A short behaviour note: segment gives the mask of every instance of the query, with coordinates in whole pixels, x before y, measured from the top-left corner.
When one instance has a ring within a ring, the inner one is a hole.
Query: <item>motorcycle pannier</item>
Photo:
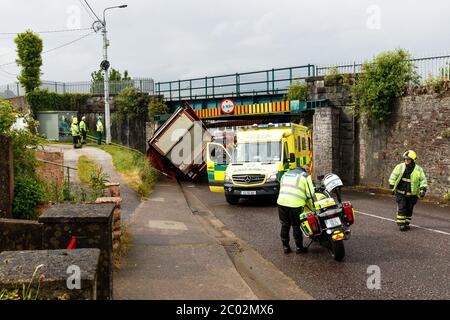
[[[302,213],[300,216],[300,227],[304,235],[308,237],[311,237],[315,235],[320,234],[321,230],[319,221],[313,212],[305,212],[307,213]]]
[[[354,223],[355,219],[354,209],[351,203],[349,202],[344,202],[342,203],[344,214],[345,215],[343,215],[346,222],[350,225],[351,225]]]

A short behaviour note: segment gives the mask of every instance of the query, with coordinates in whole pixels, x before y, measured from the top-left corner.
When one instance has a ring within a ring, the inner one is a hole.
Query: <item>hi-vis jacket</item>
[[[399,183],[402,179],[406,182],[409,182],[411,186],[411,193],[407,193],[406,195],[413,195],[418,196],[420,188],[425,188],[428,186],[426,177],[422,168],[416,164],[414,169],[411,174],[410,179],[402,178],[405,171],[406,167],[405,163],[399,163],[394,169],[389,179],[389,184],[394,186],[393,191],[395,191]]]
[[[79,130],[79,126],[77,124],[73,123],[72,122],[71,128],[71,132],[72,136],[79,136],[80,134]]]
[[[87,131],[87,127],[85,121],[81,120],[83,121],[80,121],[79,127],[81,131]]]
[[[296,168],[285,173],[281,179],[280,184],[280,189],[279,196],[277,202],[278,205],[294,208],[304,207],[307,199],[315,197],[314,187],[311,176],[305,172],[300,169]]]
[[[103,125],[101,121],[98,121],[96,126],[97,132],[103,132]]]

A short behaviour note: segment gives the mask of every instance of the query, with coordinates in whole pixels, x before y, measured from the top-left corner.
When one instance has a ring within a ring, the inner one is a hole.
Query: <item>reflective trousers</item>
[[[299,247],[303,246],[303,235],[300,228],[300,215],[303,211],[303,207],[296,208],[292,208],[278,205],[278,210],[279,214],[279,218],[281,225],[281,230],[280,234],[281,240],[284,245],[288,245],[290,240],[290,231],[291,225],[293,230],[293,237],[297,246]]]
[[[409,225],[411,221],[413,212],[413,209],[418,200],[418,196],[405,196],[397,193],[396,196],[396,201],[398,206],[397,215],[397,223],[399,226],[404,225]]]

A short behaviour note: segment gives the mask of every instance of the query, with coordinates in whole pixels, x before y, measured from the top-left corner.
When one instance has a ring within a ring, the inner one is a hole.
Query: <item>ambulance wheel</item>
[[[345,249],[343,241],[342,240],[340,241],[331,241],[331,248],[330,252],[335,261],[341,261],[344,259],[345,255]]]
[[[225,195],[226,200],[229,204],[234,205],[238,203],[239,202],[239,198],[235,196],[227,195]]]

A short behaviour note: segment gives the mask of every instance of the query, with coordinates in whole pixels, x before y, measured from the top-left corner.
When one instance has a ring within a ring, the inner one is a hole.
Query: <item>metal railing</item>
[[[87,81],[81,82],[66,82],[42,81],[40,89],[46,90],[57,93],[80,93],[98,95],[104,95],[104,82],[98,82]],[[130,80],[110,81],[109,84],[110,94],[114,95],[119,93],[123,89],[127,87],[133,87],[142,93],[147,93],[150,95],[154,95],[154,80],[150,78],[135,78]],[[0,96],[6,98],[10,98],[18,96],[23,96],[25,92],[24,88],[17,82],[0,86]]]
[[[416,71],[423,83],[431,79],[440,78],[438,79],[450,80],[450,55],[435,55],[433,56],[409,59],[416,66]],[[363,63],[357,62],[350,63],[346,63],[334,65],[322,66],[316,66],[315,71],[315,76],[325,76],[333,74],[333,72],[337,72],[340,74],[353,74],[362,72]]]
[[[66,177],[64,177],[64,183],[68,183],[66,185],[68,189],[68,192],[70,192],[71,188],[70,174],[70,170],[76,171],[79,169],[64,165],[63,165],[53,162],[41,159],[38,158],[37,161],[55,166],[61,167],[64,169],[62,170],[67,170],[67,180],[66,182]]]
[[[308,65],[286,68],[272,69],[253,72],[239,73],[209,77],[155,83],[155,93],[158,95],[164,95],[165,99],[170,101],[175,100],[186,100],[201,99],[255,95],[262,95],[285,94],[290,84],[294,81],[301,81],[315,74],[314,65],[308,64]]]

